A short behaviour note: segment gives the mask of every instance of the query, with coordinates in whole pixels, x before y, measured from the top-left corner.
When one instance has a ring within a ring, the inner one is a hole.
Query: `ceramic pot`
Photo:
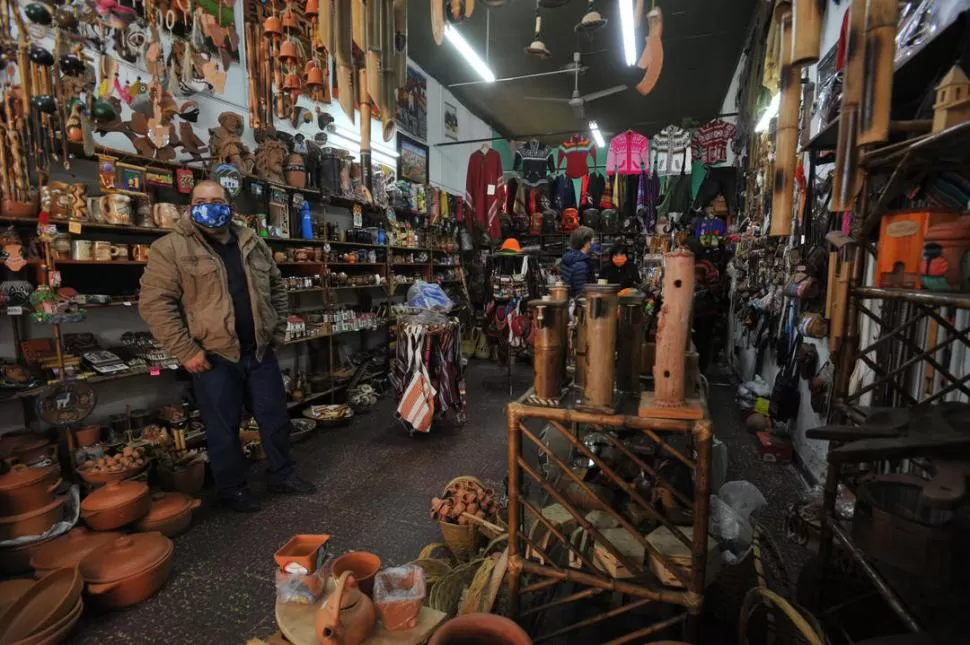
[[[109,195],[103,195],[100,199],[99,210],[101,218],[106,223],[118,225],[130,225],[131,221],[131,199],[128,195],[118,194],[113,194]]]
[[[38,214],[39,206],[39,197],[29,201],[25,201],[10,199],[3,199],[0,203],[0,215],[10,218],[33,218]]]
[[[30,512],[48,505],[54,500],[54,492],[62,481],[58,476],[58,470],[54,467],[30,468],[22,464],[15,464],[10,471],[0,477],[0,516],[6,516],[17,515]]]
[[[428,645],[485,645],[531,645],[532,641],[523,629],[507,618],[493,614],[473,613],[459,616],[447,622],[438,630],[434,634],[430,640]]]
[[[76,567],[89,553],[121,536],[119,532],[104,532],[92,531],[84,527],[75,527],[65,534],[46,542],[35,549],[29,560],[29,566],[35,570],[36,575],[40,576],[58,569]]]
[[[28,512],[9,516],[0,516],[0,542],[24,536],[38,536],[43,534],[52,526],[63,518],[63,508],[66,497],[62,496],[53,500],[50,504]]]
[[[139,481],[111,481],[89,495],[81,502],[80,517],[94,530],[112,530],[133,522],[146,515],[150,508],[151,502],[148,485]]]
[[[13,643],[23,640],[68,616],[75,607],[80,599],[83,583],[80,572],[77,568],[66,568],[54,572],[42,578],[25,593],[0,616],[0,631],[4,636],[4,643]]]
[[[171,570],[173,545],[170,539],[156,532],[125,535],[93,551],[82,560],[80,569],[85,581],[88,595],[92,602],[103,608],[119,608],[134,605],[150,597],[164,584]]]
[[[5,435],[0,442],[0,458],[7,458],[11,457],[24,464],[30,464],[51,455],[53,451],[53,444],[41,435],[28,433],[13,435]]]
[[[381,561],[379,557],[372,553],[360,551],[352,551],[337,557],[334,561],[332,567],[332,575],[336,581],[343,573],[348,572],[352,573],[357,585],[364,594],[370,596],[373,589],[374,577],[381,567]]]
[[[3,549],[0,549],[0,575],[16,575],[28,573],[32,570],[31,561],[34,555],[44,546],[55,539],[57,537],[51,537],[46,539]]]
[[[419,615],[426,596],[426,587],[423,569],[414,565],[388,569],[378,573],[375,580],[375,605],[384,630],[395,631],[413,629],[417,624]]]
[[[373,602],[361,592],[353,576],[349,571],[345,571],[337,581],[335,590],[319,608],[315,616],[315,629],[319,645],[358,645],[366,640],[374,630],[376,618]]]
[[[137,521],[134,527],[137,531],[146,532],[156,531],[168,537],[174,537],[186,531],[191,523],[192,512],[201,506],[201,501],[180,493],[167,493],[163,492],[153,494],[151,500],[151,506],[147,514]]]
[[[164,490],[178,492],[190,496],[198,495],[203,490],[205,479],[205,461],[199,460],[184,467],[173,469],[160,465],[156,470],[159,486]]]
[[[289,155],[284,168],[286,180],[289,185],[296,188],[305,188],[306,184],[306,174],[305,163],[301,154],[293,152]]]
[[[87,447],[98,443],[101,438],[101,428],[100,424],[92,424],[83,427],[76,431],[75,435],[77,442],[80,447]]]

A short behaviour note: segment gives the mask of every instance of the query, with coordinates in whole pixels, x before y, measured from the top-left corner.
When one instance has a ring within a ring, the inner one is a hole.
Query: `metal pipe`
[[[970,309],[970,296],[959,294],[939,294],[931,292],[901,289],[896,289],[872,287],[856,287],[852,289],[853,296],[863,299],[879,299],[902,300],[919,304],[934,306],[953,306],[963,309]]]
[[[453,83],[447,86],[449,89],[457,87],[498,83],[535,78],[574,73],[575,69],[563,69],[546,72],[531,74],[501,78],[497,78],[493,81],[486,81],[482,80]]]

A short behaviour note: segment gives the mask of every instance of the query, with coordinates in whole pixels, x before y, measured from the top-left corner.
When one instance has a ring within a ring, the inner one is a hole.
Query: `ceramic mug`
[[[103,221],[100,208],[101,202],[101,196],[97,196],[93,197],[88,197],[87,200],[88,219],[93,222],[99,222]]]
[[[136,244],[132,245],[131,252],[132,259],[136,261],[146,261],[148,260],[150,245],[148,244]]]
[[[113,194],[109,195],[103,195],[100,199],[100,210],[101,218],[104,222],[117,225],[130,225],[131,221],[131,199],[129,196],[120,194]]]
[[[114,260],[126,261],[129,259],[128,250],[128,244],[114,244],[116,245],[111,245],[110,250],[111,258]]]
[[[93,242],[89,240],[71,240],[71,258],[74,260],[89,261],[93,259]]]
[[[112,246],[110,242],[106,241],[94,241],[92,245],[92,251],[93,259],[100,261],[111,261],[112,257]]]
[[[54,253],[56,259],[69,259],[71,252],[71,244],[70,235],[62,233],[54,237],[51,247]]]
[[[180,217],[179,207],[171,203],[157,203],[152,208],[152,217],[155,226],[159,228],[170,229],[174,227]]]

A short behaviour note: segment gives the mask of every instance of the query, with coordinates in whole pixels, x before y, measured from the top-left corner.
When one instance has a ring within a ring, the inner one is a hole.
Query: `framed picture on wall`
[[[397,137],[398,161],[398,177],[415,183],[422,184],[428,183],[429,173],[429,151],[428,146],[400,133]]]
[[[398,89],[395,121],[400,128],[411,135],[423,140],[427,140],[427,79],[422,73],[409,65],[407,69],[406,87]]]
[[[457,110],[456,106],[445,101],[443,105],[444,137],[454,140],[458,139],[459,124]]]

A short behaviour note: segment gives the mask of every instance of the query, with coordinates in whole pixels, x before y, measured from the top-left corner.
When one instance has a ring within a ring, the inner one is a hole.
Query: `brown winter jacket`
[[[152,333],[168,352],[184,363],[203,349],[233,361],[240,360],[240,344],[236,334],[233,308],[224,265],[199,228],[186,217],[177,222],[175,230],[153,243],[150,250],[148,263],[140,283],[139,311]],[[268,346],[282,342],[286,326],[288,299],[282,284],[280,272],[267,245],[251,229],[231,224],[240,247],[243,266],[248,280],[257,344],[257,357],[260,361]]]

